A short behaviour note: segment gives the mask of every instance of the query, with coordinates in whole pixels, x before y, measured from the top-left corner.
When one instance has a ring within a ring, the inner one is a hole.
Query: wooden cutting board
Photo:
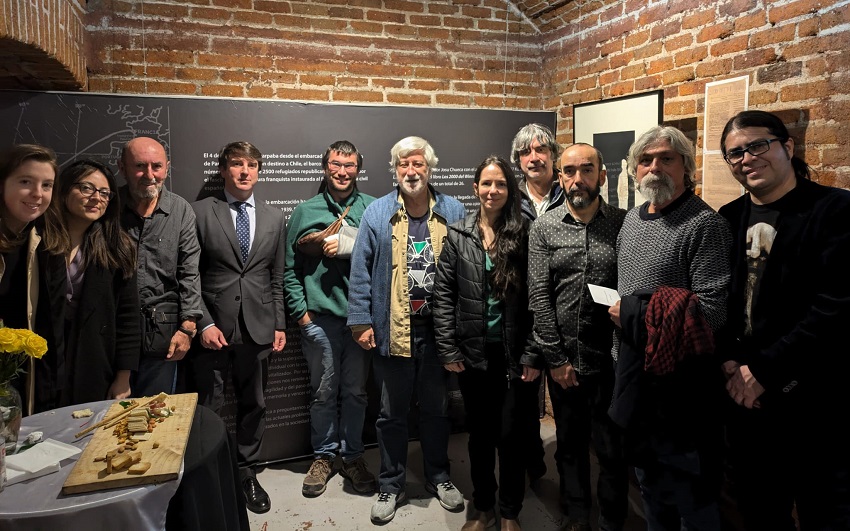
[[[113,433],[114,427],[96,429],[62,488],[62,494],[74,494],[116,488],[157,483],[173,480],[177,478],[183,459],[198,399],[197,393],[169,395],[165,401],[168,407],[175,406],[175,415],[167,418],[156,426],[149,440],[140,442],[136,448],[142,452],[142,462],[151,462],[151,468],[142,475],[130,474],[126,469],[106,475],[106,462],[95,462],[95,457],[101,457],[118,446],[118,439]],[[122,412],[124,409],[117,400],[110,408],[104,418]],[[153,448],[154,441],[159,443],[158,448]],[[136,399],[143,403],[149,399]]]

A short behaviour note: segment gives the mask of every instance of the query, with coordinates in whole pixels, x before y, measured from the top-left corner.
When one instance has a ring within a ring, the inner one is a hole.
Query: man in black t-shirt
[[[727,390],[734,401],[727,418],[731,471],[736,498],[747,529],[796,530],[792,513],[796,509],[801,529],[850,529],[850,438],[846,434],[846,412],[850,402],[845,387],[850,362],[846,354],[845,329],[850,318],[850,280],[845,269],[850,261],[850,192],[813,183],[806,162],[794,155],[795,142],[778,116],[762,111],[743,111],[728,122],[721,136],[721,149],[733,175],[749,193],[719,209],[731,226],[734,240],[727,329],[718,351],[728,359],[722,366],[727,378]]]

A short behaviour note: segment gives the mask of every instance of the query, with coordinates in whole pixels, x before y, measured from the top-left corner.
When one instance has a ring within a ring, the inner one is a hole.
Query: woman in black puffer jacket
[[[433,315],[438,354],[446,369],[457,373],[465,408],[469,440],[468,444],[475,510],[462,530],[482,530],[494,524],[497,484],[494,471],[496,450],[499,454],[499,504],[502,530],[520,530],[517,518],[522,506],[525,484],[523,435],[538,412],[539,369],[542,365],[531,338],[532,317],[528,309],[526,278],[527,260],[527,222],[521,217],[519,188],[510,164],[500,157],[490,156],[481,163],[475,173],[474,190],[480,201],[479,210],[451,226],[437,268],[433,298]]]

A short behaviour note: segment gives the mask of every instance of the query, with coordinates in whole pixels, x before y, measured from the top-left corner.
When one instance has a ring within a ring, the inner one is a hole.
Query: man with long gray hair
[[[552,210],[564,202],[563,192],[559,184],[555,165],[560,152],[560,148],[552,131],[543,124],[533,123],[521,128],[514,137],[511,148],[511,162],[518,166],[522,174],[519,184],[522,200],[522,213],[527,219],[534,220],[544,212]]]
[[[636,471],[650,529],[680,529],[720,530],[720,520],[717,503],[722,482],[722,426],[720,416],[723,382],[714,350],[714,335],[726,322],[726,297],[730,277],[729,254],[731,235],[725,221],[694,193],[696,164],[693,144],[680,130],[667,126],[655,126],[641,136],[630,148],[628,162],[630,174],[634,173],[641,193],[649,201],[628,211],[617,240],[618,292],[622,298],[608,310],[617,328],[613,353],[617,361],[614,396],[609,413],[615,422],[626,429],[626,451]]]

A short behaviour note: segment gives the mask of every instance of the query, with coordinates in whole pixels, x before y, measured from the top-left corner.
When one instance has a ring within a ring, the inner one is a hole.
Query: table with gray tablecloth
[[[80,455],[62,462],[58,472],[7,486],[0,494],[0,531],[31,531],[37,529],[68,531],[102,529],[119,529],[129,531],[207,529],[210,522],[216,522],[215,528],[231,530],[248,529],[244,499],[239,488],[234,457],[223,422],[209,409],[197,406],[183,463],[177,480],[148,485],[113,489],[81,494],[63,495],[60,490]],[[113,401],[102,401],[71,406],[25,417],[22,424],[20,441],[33,431],[42,431],[44,440],[49,438],[84,448],[92,434],[75,441],[74,434],[101,420]],[[95,416],[88,419],[72,419],[71,411],[86,408],[95,410]],[[213,498],[216,504],[201,504],[202,497]]]

